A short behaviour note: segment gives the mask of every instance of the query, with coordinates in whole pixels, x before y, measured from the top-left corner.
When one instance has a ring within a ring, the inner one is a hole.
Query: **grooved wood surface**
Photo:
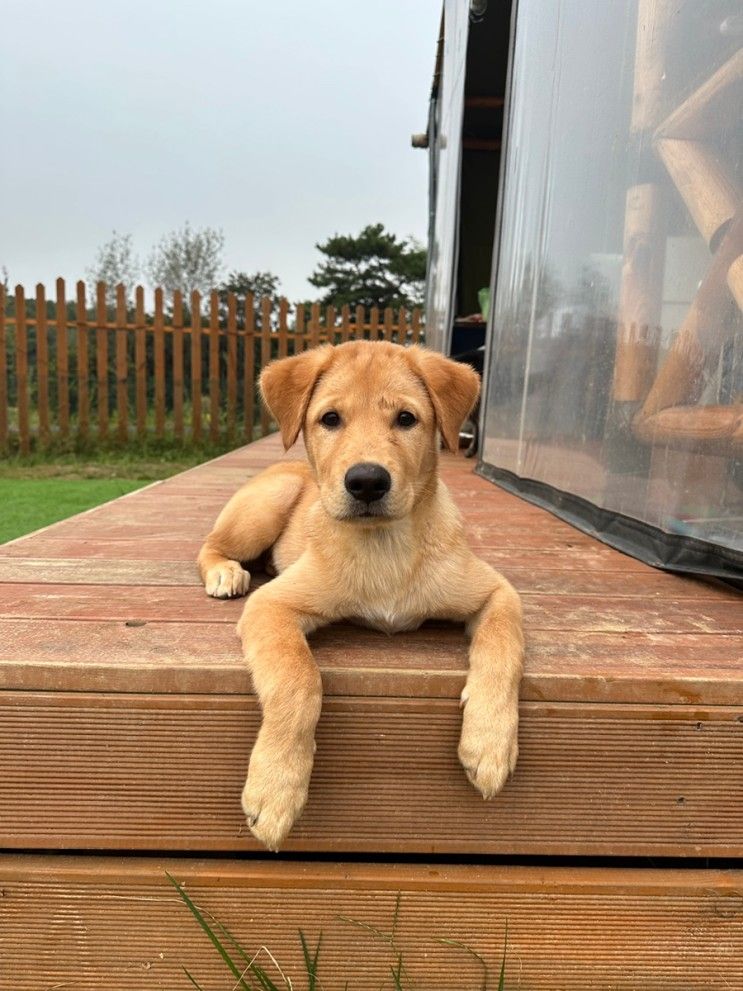
[[[519,771],[497,799],[486,803],[467,783],[455,756],[461,715],[455,701],[366,697],[328,700],[318,729],[316,761],[308,806],[285,845],[284,850],[504,854],[620,854],[733,856],[741,852],[741,726],[735,709],[563,703],[523,703]],[[242,851],[260,849],[245,826],[239,799],[259,715],[253,698],[244,696],[142,696],[20,692],[0,694],[0,749],[4,771],[0,779],[0,842],[5,848],[133,849]]]
[[[296,988],[303,988],[298,928],[313,942],[323,933],[318,972],[324,991],[374,991],[390,985],[390,970],[401,952],[411,987],[448,991],[483,987],[483,965],[465,947],[479,955],[487,969],[489,988],[496,987],[507,923],[506,989],[581,991],[693,991],[743,987],[743,872],[655,870],[323,864],[252,861],[38,857],[0,857],[0,990],[33,991],[69,986],[77,991],[138,991],[149,988],[177,991],[190,986],[181,968],[185,965],[205,988],[230,988],[235,982],[165,877],[166,869],[182,884],[199,907],[223,922],[251,954],[266,946]],[[259,959],[269,969],[271,964],[265,951]],[[374,934],[394,934],[393,943]]]
[[[385,852],[737,855],[743,851],[743,597],[719,583],[664,575],[601,544],[473,474],[471,462],[445,455],[441,470],[463,512],[474,549],[507,574],[523,595],[527,640],[520,761],[515,778],[493,802],[484,803],[468,785],[456,760],[459,697],[466,670],[466,643],[460,627],[438,623],[392,637],[344,624],[320,631],[312,638],[326,693],[310,802],[288,845],[292,849]],[[242,822],[238,798],[258,717],[234,629],[243,603],[210,600],[199,584],[192,558],[220,508],[243,480],[280,457],[279,441],[272,437],[0,548],[0,835],[0,844],[13,848],[153,849],[235,851],[253,849]]]

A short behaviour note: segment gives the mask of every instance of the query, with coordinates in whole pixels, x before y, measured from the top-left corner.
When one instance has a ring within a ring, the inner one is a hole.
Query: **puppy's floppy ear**
[[[288,450],[296,441],[302,426],[311,395],[318,378],[329,364],[333,349],[331,345],[324,345],[294,356],[273,361],[262,372],[260,378],[260,388],[263,400],[280,427],[284,447]]]
[[[405,351],[414,370],[422,380],[430,396],[438,425],[445,447],[452,452],[457,452],[459,445],[459,430],[477,401],[480,389],[480,377],[471,366],[457,362],[439,353],[414,345]]]

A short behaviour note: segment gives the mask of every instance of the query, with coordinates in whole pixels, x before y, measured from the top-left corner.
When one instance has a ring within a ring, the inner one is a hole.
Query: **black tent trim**
[[[687,574],[718,578],[743,588],[743,553],[689,536],[668,533],[639,520],[597,506],[578,496],[555,488],[547,483],[519,476],[507,470],[478,461],[476,470],[477,474],[564,520],[583,532],[622,552],[658,569]]]

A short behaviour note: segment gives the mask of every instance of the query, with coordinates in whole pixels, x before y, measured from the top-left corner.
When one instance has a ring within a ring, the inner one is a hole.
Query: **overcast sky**
[[[226,268],[274,270],[289,298],[303,298],[311,291],[305,280],[319,258],[313,244],[335,232],[353,233],[378,220],[400,235],[426,236],[426,152],[410,149],[410,133],[424,130],[441,6],[438,0],[211,0],[197,4],[184,0],[3,0],[2,11],[3,54],[0,63],[0,121],[4,147],[0,165],[0,266],[6,266],[11,284],[81,278],[112,230],[131,234],[142,257],[162,234],[185,223],[224,229]]]

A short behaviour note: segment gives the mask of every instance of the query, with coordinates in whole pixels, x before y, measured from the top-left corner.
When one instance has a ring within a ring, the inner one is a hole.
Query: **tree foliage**
[[[163,237],[153,249],[147,263],[147,273],[152,284],[163,288],[169,293],[179,289],[188,301],[193,290],[205,295],[218,285],[223,266],[222,253],[224,246],[224,236],[221,230],[209,227],[193,230],[187,221],[182,229],[172,231]]]
[[[366,226],[357,236],[336,234],[315,247],[325,256],[308,280],[312,285],[325,292],[319,301],[324,305],[379,307],[412,307],[422,304],[426,265],[426,251],[412,240],[402,239],[384,229],[383,223]]]
[[[125,285],[127,302],[131,302],[133,288],[139,278],[141,265],[134,252],[131,234],[121,234],[114,230],[109,240],[100,247],[93,263],[86,273],[91,286],[91,299],[95,301],[95,283],[104,281],[107,286],[107,305],[111,308],[115,303],[115,287],[119,284]]]

